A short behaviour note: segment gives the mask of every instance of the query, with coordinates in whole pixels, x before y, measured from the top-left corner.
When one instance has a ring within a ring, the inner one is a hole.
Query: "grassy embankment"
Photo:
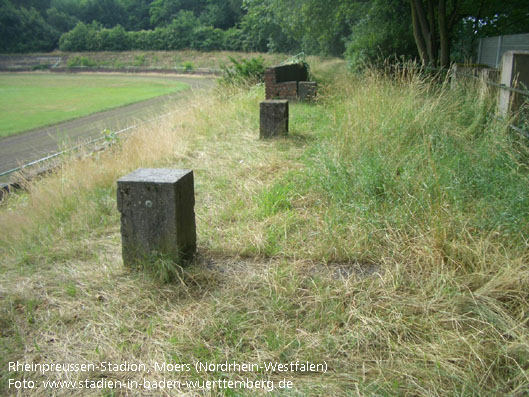
[[[264,54],[258,53],[245,53],[229,51],[220,51],[202,52],[194,50],[183,50],[181,51],[138,51],[94,52],[66,52],[56,51],[49,53],[44,53],[24,54],[41,57],[61,57],[61,62],[59,66],[65,67],[69,64],[75,63],[75,59],[83,60],[91,66],[96,67],[121,68],[131,68],[135,67],[148,68],[160,68],[164,69],[179,68],[184,68],[192,71],[200,68],[211,69],[219,69],[226,65],[230,64],[230,57],[249,59],[258,56],[264,57],[265,63],[271,65],[280,63],[290,56],[277,53]],[[19,54],[11,54],[17,56]]]
[[[469,86],[451,90],[410,73],[392,80],[375,72],[356,77],[336,73],[335,65],[330,69],[337,78],[324,84],[317,104],[291,104],[291,137],[269,141],[258,141],[258,104],[264,96],[263,87],[223,89],[211,97],[198,98],[173,117],[139,130],[109,152],[67,163],[58,173],[29,185],[29,194],[17,194],[1,206],[0,221],[7,233],[0,235],[3,263],[0,277],[1,387],[6,392],[9,377],[43,379],[40,374],[7,373],[7,361],[48,362],[144,362],[152,369],[155,362],[192,363],[196,361],[225,362],[328,362],[328,373],[181,373],[70,373],[69,379],[155,380],[168,379],[293,379],[295,390],[277,395],[523,395],[529,393],[529,249],[529,177],[527,147],[491,116],[494,104],[487,94]],[[115,180],[138,167],[194,168],[199,254],[196,263],[178,272],[176,282],[163,285],[148,275],[123,269],[120,257],[119,217],[115,201]],[[224,395],[254,395],[252,391],[237,390]],[[63,395],[87,395],[86,391],[61,391]]]
[[[19,74],[9,73],[0,75],[0,118],[2,122],[0,126],[0,137],[12,135],[27,130],[81,117],[100,111],[118,107],[159,96],[184,90],[188,87],[186,84],[170,79],[160,77],[81,75],[65,75],[38,73],[34,74]]]

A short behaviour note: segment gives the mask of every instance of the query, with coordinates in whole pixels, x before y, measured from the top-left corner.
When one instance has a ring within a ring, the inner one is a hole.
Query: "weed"
[[[193,63],[189,61],[187,61],[183,63],[184,70],[188,72],[189,72],[195,69],[195,67]]]
[[[138,67],[143,66],[145,65],[146,61],[145,57],[147,56],[144,54],[137,54],[139,55],[135,55],[133,65]]]

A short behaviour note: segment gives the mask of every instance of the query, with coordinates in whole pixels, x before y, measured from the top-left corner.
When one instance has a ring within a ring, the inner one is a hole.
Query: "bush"
[[[86,51],[101,50],[100,46],[98,42],[98,32],[102,26],[94,22],[90,25],[79,22],[72,30],[62,35],[59,41],[59,49],[62,51]]]
[[[243,44],[243,35],[241,29],[234,28],[230,28],[224,32],[223,49],[231,51],[238,51],[242,50]]]
[[[219,50],[223,48],[224,37],[224,33],[222,30],[207,26],[200,26],[195,28],[193,32],[193,36],[191,44],[192,48],[203,51],[208,51]]]
[[[103,29],[98,32],[98,41],[101,50],[110,51],[123,51],[131,49],[131,40],[128,33],[122,26],[118,25],[111,29]]]
[[[192,71],[194,68],[194,64],[192,62],[188,61],[186,62],[184,62],[183,66],[186,72],[187,71]]]
[[[232,57],[228,57],[233,65],[222,67],[223,73],[223,77],[221,78],[221,82],[230,84],[247,83],[255,83],[264,81],[264,71],[265,73],[264,59],[260,56],[255,58],[238,60]]]

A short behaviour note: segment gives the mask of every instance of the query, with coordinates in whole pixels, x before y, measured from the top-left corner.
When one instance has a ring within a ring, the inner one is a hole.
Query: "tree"
[[[66,32],[70,30],[75,26],[78,21],[75,17],[64,12],[60,11],[54,7],[50,7],[46,12],[47,22],[59,32]]]
[[[141,30],[150,29],[152,26],[150,22],[150,17],[149,12],[150,6],[153,0],[120,0],[120,3],[124,9],[127,17],[127,21],[125,25],[125,29],[132,31],[137,31]]]
[[[435,66],[449,67],[451,48],[456,36],[461,37],[462,32],[469,34],[473,37],[514,33],[521,33],[526,31],[529,18],[529,2],[525,0],[512,0],[508,2],[493,0],[410,0],[412,23],[416,45],[420,56],[423,63]]]
[[[32,7],[28,9],[24,7],[16,8],[12,3],[7,0],[0,0],[0,51],[5,52],[49,51],[55,47],[58,37],[58,32],[50,26],[36,9]]]
[[[151,3],[149,12],[150,16],[151,25],[156,27],[165,26],[171,23],[174,18],[176,18],[180,11],[190,11],[197,17],[204,9],[206,5],[205,0],[156,0]]]
[[[243,4],[246,14],[243,18],[241,24],[242,33],[244,38],[242,43],[244,51],[277,52],[283,52],[296,51],[300,49],[299,41],[295,40],[287,31],[284,27],[278,15],[278,4],[277,0],[244,0]]]
[[[446,0],[440,0],[436,3],[432,0],[410,0],[412,23],[415,40],[419,54],[423,63],[436,67],[439,63],[439,46],[441,54],[440,61],[441,66],[448,67],[450,62],[450,40],[449,33],[453,28],[457,12],[458,2],[454,0],[451,11],[447,10]],[[437,29],[439,29],[439,36],[437,36]]]
[[[363,16],[352,26],[352,30],[345,54],[350,66],[354,69],[381,58],[386,58],[390,56],[416,57],[417,53],[413,34],[410,24],[410,11],[408,0],[374,0],[362,4],[363,10],[358,10]]]
[[[242,0],[207,0],[207,3],[199,18],[204,25],[210,25],[216,28],[225,29],[236,26],[240,21],[243,15]]]

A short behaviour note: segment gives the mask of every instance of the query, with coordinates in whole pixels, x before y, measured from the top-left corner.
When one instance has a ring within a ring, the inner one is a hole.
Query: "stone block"
[[[298,90],[299,100],[304,101],[309,101],[313,100],[316,96],[317,88],[317,84],[316,82],[306,81],[300,81],[298,84]]]
[[[507,87],[518,88],[524,90],[528,90],[529,84],[529,51],[508,51],[504,53],[502,60],[501,79],[501,84]],[[516,112],[523,104],[527,97],[518,93],[513,92],[506,89],[500,89],[500,93],[498,107],[498,113],[504,117],[508,117],[510,112]]]
[[[287,100],[268,100],[260,103],[260,138],[271,138],[275,136],[284,136],[288,135],[289,104]]]
[[[117,203],[121,216],[122,254],[124,265],[132,267],[155,254],[160,254],[180,264],[182,260],[191,259],[196,250],[196,232],[194,208],[194,179],[192,170],[165,169],[139,169],[133,172],[119,179],[117,183]]]

